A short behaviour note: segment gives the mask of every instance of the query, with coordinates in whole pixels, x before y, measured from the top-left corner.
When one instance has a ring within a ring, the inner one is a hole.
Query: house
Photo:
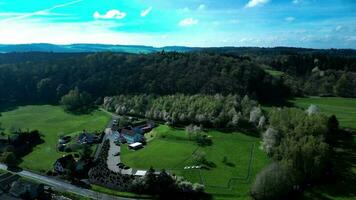
[[[136,150],[143,148],[143,144],[139,142],[137,142],[130,144],[128,147],[129,149]]]
[[[148,122],[150,123],[146,123],[137,127],[138,128],[142,130],[144,134],[145,133],[150,132],[154,127],[154,123],[152,122]]]
[[[9,192],[13,197],[20,198],[29,199],[29,200],[33,199],[37,199],[44,191],[44,185],[30,182],[23,180],[18,180],[14,182],[13,182],[11,186],[11,188]]]
[[[74,167],[75,167],[76,162],[73,156],[72,155],[68,155],[63,157],[62,157],[56,160],[56,162],[54,164],[54,171],[61,174],[65,172],[66,170],[70,170]]]
[[[120,137],[120,139],[124,139],[127,143],[131,144],[137,142],[144,142],[144,138],[143,134],[144,134],[142,130],[138,128],[127,127],[125,128],[124,128],[119,131]]]
[[[93,134],[89,133],[86,132],[86,131],[82,131],[84,132],[82,133],[78,136],[78,143],[83,144],[91,144],[98,143],[100,140],[101,139],[97,136]]]

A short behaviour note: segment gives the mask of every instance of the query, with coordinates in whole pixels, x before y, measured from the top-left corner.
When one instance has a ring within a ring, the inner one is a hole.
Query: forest
[[[231,94],[248,95],[259,101],[269,101],[273,102],[283,100],[288,94],[288,90],[281,80],[268,74],[254,62],[243,58],[234,58],[220,55],[197,52],[193,53],[168,53],[163,52],[152,54],[141,54],[99,53],[87,55],[75,54],[71,56],[60,54],[61,59],[55,58],[50,52],[48,58],[39,61],[34,57],[43,55],[34,53],[31,60],[11,64],[12,54],[8,54],[10,62],[0,65],[0,88],[1,100],[55,103],[71,90],[77,88],[81,92],[89,93],[94,101],[101,97],[125,94],[147,94],[166,95],[179,93],[186,94],[218,94],[226,95]],[[22,56],[28,56],[29,53]]]
[[[281,104],[288,98],[306,95],[356,97],[356,53],[352,50],[319,50],[284,48],[274,48],[270,49],[260,48],[212,48],[183,53],[173,52],[163,52],[147,54],[108,53],[51,53],[37,52],[0,54],[0,101],[15,101],[19,103],[58,103],[63,96],[76,89],[89,95],[91,102],[97,101],[101,103],[104,96],[149,94],[160,95],[184,94],[188,95],[197,94],[216,95],[214,94],[247,96],[262,103]],[[268,70],[275,70],[283,74],[278,76],[268,73]]]

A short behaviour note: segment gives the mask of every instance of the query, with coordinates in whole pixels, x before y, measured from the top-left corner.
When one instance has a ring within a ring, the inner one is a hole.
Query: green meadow
[[[95,111],[90,114],[82,115],[75,115],[65,112],[62,107],[58,106],[45,105],[37,106],[39,105],[24,106],[5,112],[1,112],[0,123],[2,124],[2,128],[5,128],[5,132],[9,134],[11,130],[22,129],[39,130],[43,136],[44,143],[39,145],[34,148],[33,152],[23,158],[20,166],[27,169],[43,172],[52,169],[53,164],[56,159],[63,155],[63,152],[58,152],[56,146],[59,136],[62,135],[72,134],[79,131],[86,130],[90,131],[103,130],[110,119],[109,115],[101,111]]]
[[[237,132],[227,133],[216,131],[208,131],[207,133],[211,138],[213,142],[212,146],[200,147],[194,142],[190,140],[185,130],[172,128],[162,124],[147,135],[149,143],[143,149],[136,151],[131,151],[125,146],[122,147],[122,162],[131,167],[139,169],[146,169],[152,166],[156,169],[165,169],[172,173],[182,176],[190,181],[205,184],[207,192],[211,193],[217,199],[249,199],[248,191],[250,186],[253,181],[255,176],[269,161],[266,155],[259,147],[260,140],[256,138]],[[195,162],[194,156],[200,153],[205,154],[207,160],[214,165],[208,169],[185,169],[183,167],[200,165]],[[226,156],[227,162],[222,161]]]
[[[292,101],[296,107],[299,107],[305,109],[312,104],[316,105],[320,108],[321,112],[323,112],[329,115],[335,114],[339,121],[341,126],[344,127],[356,129],[356,99],[349,98],[329,97],[310,97],[308,98],[296,98],[296,99]]]

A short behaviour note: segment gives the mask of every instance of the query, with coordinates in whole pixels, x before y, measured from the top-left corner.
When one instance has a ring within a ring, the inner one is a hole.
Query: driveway
[[[114,132],[112,129],[113,125],[113,121],[119,119],[119,116],[115,114],[109,112],[103,109],[102,110],[107,113],[111,114],[112,118],[111,120],[108,124],[106,129],[105,130],[105,134],[104,136],[101,145],[100,143],[94,155],[95,160],[97,159],[102,149],[102,147],[105,141],[108,140],[110,141],[110,148],[108,154],[107,161],[107,165],[110,170],[114,172],[116,172],[127,175],[135,175],[142,176],[147,173],[146,172],[145,170],[136,170],[131,168],[127,169],[121,169],[116,165],[121,162],[121,148],[118,144],[117,146],[114,142],[115,140]]]
[[[96,160],[98,157],[101,151],[102,147],[104,143],[107,139],[109,135],[113,135],[112,134],[113,121],[118,119],[119,117],[115,115],[112,115],[112,118],[107,125],[105,129],[105,133],[103,138],[102,143],[99,144],[94,156],[94,160]]]
[[[110,142],[110,148],[108,153],[107,164],[108,167],[111,171],[116,172],[127,175],[134,175],[136,170],[134,170],[131,168],[124,170],[126,169],[121,169],[116,165],[119,163],[121,163],[121,146],[117,145],[114,143],[115,139],[113,135],[109,135],[108,138]]]

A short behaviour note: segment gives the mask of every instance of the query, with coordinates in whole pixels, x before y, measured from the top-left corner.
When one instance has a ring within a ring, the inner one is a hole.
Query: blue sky
[[[59,44],[82,43],[134,44],[158,46],[177,45],[206,47],[211,46],[261,46],[265,47],[280,46],[287,46],[321,48],[356,48],[356,0],[0,0],[0,43],[6,44],[25,43],[52,43]]]

